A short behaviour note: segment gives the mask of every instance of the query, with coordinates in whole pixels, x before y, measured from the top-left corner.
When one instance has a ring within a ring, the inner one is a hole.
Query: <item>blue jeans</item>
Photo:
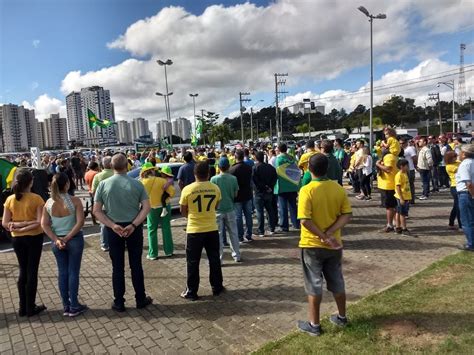
[[[427,197],[429,196],[430,188],[430,170],[419,169],[421,170],[419,171],[422,181],[423,190],[422,195]]]
[[[252,198],[247,201],[243,202],[237,202],[234,204],[235,208],[236,218],[237,223],[238,237],[241,242],[244,237],[244,232],[242,212],[245,218],[246,228],[245,238],[251,238],[252,234],[253,227],[252,210]]]
[[[275,212],[273,209],[272,198],[273,200],[273,193],[255,193],[255,204],[257,216],[258,226],[258,233],[263,235],[265,231],[264,226],[264,209],[267,211],[269,223],[269,227],[270,231],[274,232],[276,224]]]
[[[83,232],[81,231],[73,237],[66,245],[66,249],[60,250],[53,244],[52,250],[56,258],[58,269],[58,283],[63,305],[65,307],[78,308],[79,306],[78,300],[79,278],[82,257],[84,246]]]
[[[105,227],[103,224],[101,224],[100,242],[102,248],[108,249],[109,247],[108,239],[107,235],[104,231]]]
[[[240,246],[238,237],[237,232],[237,228],[235,210],[225,213],[217,213],[217,219],[219,231],[220,239],[219,237],[220,253],[220,258],[222,261],[223,255],[223,250],[225,234],[227,229],[229,236],[231,253],[234,260],[240,260],[241,257],[240,252]]]
[[[297,207],[296,202],[297,192],[287,192],[278,194],[279,214],[280,221],[280,225],[283,231],[289,231],[288,208],[289,210],[291,219],[293,227],[299,229],[300,225],[297,216]]]
[[[470,248],[474,248],[474,200],[469,193],[465,192],[461,192],[463,193],[458,193],[458,198],[459,206],[462,228],[466,237],[467,241],[467,246]]]

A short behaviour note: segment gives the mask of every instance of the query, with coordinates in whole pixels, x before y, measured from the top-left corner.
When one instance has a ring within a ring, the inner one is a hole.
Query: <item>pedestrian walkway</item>
[[[259,239],[242,247],[243,263],[234,263],[227,250],[223,271],[227,292],[218,297],[213,297],[207,279],[208,268],[204,259],[201,268],[200,300],[192,303],[178,297],[185,286],[184,218],[173,221],[173,232],[176,248],[175,256],[154,261],[143,260],[147,293],[154,297],[155,305],[143,310],[135,309],[131,280],[127,276],[127,311],[120,315],[110,309],[112,297],[111,280],[111,265],[108,255],[100,250],[97,236],[86,240],[81,276],[80,297],[91,308],[86,314],[73,319],[63,317],[57,285],[57,267],[49,246],[44,248],[39,275],[39,301],[49,308],[43,314],[29,319],[18,317],[16,312],[18,300],[16,287],[17,263],[14,253],[0,253],[0,354],[11,354],[122,353],[126,354],[165,353],[244,353],[255,349],[268,341],[277,339],[295,328],[295,321],[306,317],[306,300],[299,260],[298,233]],[[349,301],[353,301],[403,279],[456,250],[455,246],[464,240],[462,233],[447,231],[447,221],[452,202],[448,193],[441,193],[426,201],[421,201],[410,211],[409,228],[420,237],[414,238],[378,232],[385,225],[384,209],[378,207],[380,201],[357,201],[351,197],[354,208],[354,218],[345,232],[344,270]],[[326,295],[323,312],[332,311],[335,303]]]

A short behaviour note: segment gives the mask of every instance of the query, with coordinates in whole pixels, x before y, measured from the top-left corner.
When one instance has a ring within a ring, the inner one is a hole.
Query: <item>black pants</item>
[[[361,169],[357,169],[359,170],[355,170],[351,173],[352,181],[352,188],[354,193],[360,193],[361,189],[360,188],[361,182],[360,177],[361,173]]]
[[[361,184],[361,189],[365,197],[370,196],[371,196],[371,178],[372,174],[366,175],[362,173],[361,176],[362,177]]]
[[[124,270],[125,266],[125,245],[127,246],[132,282],[135,292],[135,298],[137,303],[143,302],[146,298],[144,282],[144,276],[142,264],[143,240],[143,228],[140,224],[129,237],[123,238],[118,235],[109,227],[104,227],[104,232],[107,236],[109,245],[109,253],[112,263],[112,277],[114,297],[114,301],[116,305],[123,305],[125,301],[124,297],[125,291],[125,274]],[[116,223],[124,227],[131,223]]]
[[[408,175],[412,199],[411,198],[411,203],[414,204],[415,202],[415,170],[410,170]]]
[[[446,171],[446,167],[444,166],[439,166],[439,179],[440,187],[450,188],[450,180],[448,175]]]
[[[20,269],[18,281],[18,288],[20,304],[20,313],[29,315],[33,314],[37,290],[39,265],[42,252],[43,234],[38,235],[15,237],[12,238],[12,244],[18,260]]]
[[[450,187],[450,192],[453,198],[453,205],[452,209],[450,213],[449,222],[449,226],[454,226],[454,223],[457,218],[457,220],[459,228],[462,228],[462,224],[461,224],[459,207],[458,196],[457,192],[456,187]]]
[[[205,249],[209,262],[209,270],[210,268],[209,280],[213,291],[220,291],[223,287],[223,279],[219,251],[219,236],[218,231],[210,231],[212,232],[196,233],[188,233],[187,236],[186,255],[187,263],[187,292],[193,295],[197,295],[200,281],[199,266],[203,248]]]

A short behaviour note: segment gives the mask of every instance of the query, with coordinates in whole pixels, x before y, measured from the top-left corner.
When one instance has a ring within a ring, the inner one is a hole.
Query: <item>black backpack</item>
[[[439,146],[435,144],[430,148],[433,161],[433,163],[436,167],[437,166],[441,163],[442,159],[442,155]]]

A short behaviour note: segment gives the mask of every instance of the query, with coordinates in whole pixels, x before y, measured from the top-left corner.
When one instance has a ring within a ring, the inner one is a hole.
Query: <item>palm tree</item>
[[[232,137],[232,134],[230,130],[228,125],[220,124],[221,125],[216,125],[211,128],[211,131],[209,137],[211,141],[213,144],[217,141],[221,141],[222,145],[226,144]]]

